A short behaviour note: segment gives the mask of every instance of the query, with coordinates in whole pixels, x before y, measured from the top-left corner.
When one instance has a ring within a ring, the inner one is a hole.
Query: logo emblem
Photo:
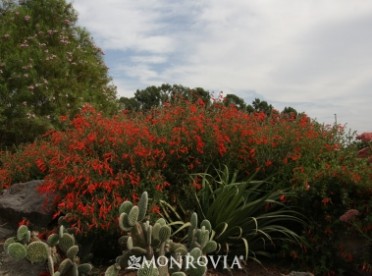
[[[141,268],[141,261],[142,257],[141,256],[139,257],[135,257],[137,256],[133,255],[129,257],[128,264],[128,269],[132,269],[139,270],[137,269]]]

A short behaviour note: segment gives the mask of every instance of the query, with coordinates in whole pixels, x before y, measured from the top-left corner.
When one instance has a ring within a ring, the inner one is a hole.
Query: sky
[[[118,96],[133,97],[136,90],[163,83],[178,84],[192,88],[201,87],[218,95],[221,91],[225,94],[236,94],[250,104],[256,97],[265,100],[279,110],[289,105],[322,123],[332,124],[336,121],[357,132],[372,131],[372,0],[177,0],[70,0],[79,16],[78,24],[89,31],[98,47],[102,48],[109,73],[118,89]]]

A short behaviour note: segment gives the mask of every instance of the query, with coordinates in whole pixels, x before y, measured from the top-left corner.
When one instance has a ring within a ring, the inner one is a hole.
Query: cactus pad
[[[68,233],[63,233],[62,237],[60,237],[59,242],[59,248],[65,253],[67,253],[68,249],[75,244],[75,240],[74,236]]]
[[[132,202],[128,201],[125,201],[120,205],[119,210],[119,214],[124,213],[129,213],[129,212],[133,206]]]
[[[128,250],[132,250],[134,245],[133,244],[133,239],[130,235],[127,239],[126,245]]]
[[[137,206],[133,206],[128,215],[128,217],[127,221],[124,222],[127,222],[129,226],[133,226],[138,222],[139,212],[139,207]]]
[[[54,261],[52,256],[50,255],[49,254],[47,263],[48,265],[48,270],[51,276],[52,275],[54,274]]]
[[[196,228],[198,225],[198,218],[197,213],[194,212],[191,217],[190,220],[190,222],[193,228]]]
[[[9,237],[11,238],[7,238],[5,241],[3,247],[4,245],[4,251],[7,252],[7,250],[8,246],[12,243],[17,242],[15,238],[16,237]]]
[[[196,247],[194,248],[190,251],[190,255],[192,256],[194,260],[198,259],[202,254],[202,252],[200,248]]]
[[[200,228],[205,227],[205,229],[209,231],[210,234],[212,231],[212,227],[210,222],[208,221],[210,220],[206,220],[206,219],[202,221],[200,225]]]
[[[138,276],[159,276],[159,270],[151,264],[148,266],[145,265],[138,270],[137,273]]]
[[[155,224],[158,223],[162,226],[166,225],[167,224],[165,219],[163,218],[159,218],[155,223]]]
[[[33,263],[43,262],[47,260],[49,255],[50,255],[50,250],[48,246],[45,242],[39,241],[33,241],[35,242],[31,242],[27,247],[27,257],[30,262]]]
[[[173,276],[185,276],[187,275],[183,272],[174,272],[170,275]]]
[[[124,212],[120,214],[119,219],[119,225],[120,229],[126,232],[130,231],[131,230],[131,226],[128,223],[128,214],[125,212]]]
[[[60,273],[62,275],[69,272],[73,265],[73,262],[69,259],[64,259],[60,264],[58,270]]]
[[[206,266],[197,266],[193,267],[189,267],[191,268],[188,270],[187,271],[190,276],[202,276],[206,274],[207,268]]]
[[[30,232],[27,226],[26,225],[22,225],[18,228],[17,233],[17,239],[18,241],[22,241],[22,242],[24,241],[29,242],[30,234]]]
[[[109,266],[105,272],[104,276],[117,276],[120,270],[120,267],[118,267],[115,265],[111,265],[110,268]]]
[[[147,212],[148,204],[148,194],[147,192],[143,192],[140,199],[138,203],[139,212],[138,217],[138,221],[142,221],[144,219]]]
[[[159,239],[161,242],[165,242],[166,241],[170,238],[171,234],[171,228],[169,226],[165,225],[161,227],[159,231]]]
[[[77,254],[79,251],[79,247],[76,245],[74,245],[70,247],[67,251],[66,256],[73,261],[74,261],[76,256],[77,256]]]
[[[7,252],[10,256],[16,260],[20,260],[24,259],[27,255],[27,251],[26,247],[22,244],[18,242],[14,242],[10,244],[9,245],[7,248]]]
[[[204,246],[203,251],[204,254],[208,254],[213,252],[217,250],[218,246],[217,242],[213,240],[209,240],[211,241],[208,241],[206,245]]]
[[[80,274],[88,274],[93,268],[93,266],[92,265],[88,263],[83,263],[85,264],[81,264],[78,266],[78,270]]]
[[[53,247],[57,245],[59,241],[59,235],[55,234],[52,234],[48,236],[47,240],[47,244],[51,247]]]

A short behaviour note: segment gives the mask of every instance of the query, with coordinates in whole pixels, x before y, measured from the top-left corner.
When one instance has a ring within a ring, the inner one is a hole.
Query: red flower
[[[156,214],[160,214],[161,213],[160,208],[158,205],[153,205],[150,211],[151,213]]]
[[[283,194],[279,196],[279,200],[282,202],[285,202],[286,200],[286,196]]]
[[[68,117],[67,119],[67,116],[60,116],[59,118],[60,122],[64,122],[67,121]]]
[[[364,142],[372,142],[372,132],[366,132],[362,133],[363,134],[357,136],[356,139],[360,140]]]
[[[326,197],[322,199],[322,203],[325,207],[326,206],[330,203],[331,203],[331,199],[328,197]]]
[[[22,218],[22,219],[23,220],[19,221],[18,226],[25,225],[25,226],[29,226],[30,225],[30,221],[26,218]]]
[[[266,161],[265,162],[265,166],[268,167],[272,165],[273,164],[272,160],[268,160]]]
[[[352,220],[352,219],[360,214],[358,210],[354,209],[349,209],[349,210],[345,212],[342,216],[339,217],[340,221],[344,222],[348,222]]]

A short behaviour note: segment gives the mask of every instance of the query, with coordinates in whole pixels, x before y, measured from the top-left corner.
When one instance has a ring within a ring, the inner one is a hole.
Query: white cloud
[[[115,62],[111,61],[110,66],[121,94],[125,95],[147,86],[159,84],[164,82],[175,83],[193,87],[197,86],[216,91],[223,90],[228,93],[236,93],[242,96],[253,91],[263,96],[266,100],[281,103],[294,103],[296,108],[306,107],[309,114],[319,119],[328,117],[332,121],[335,113],[352,128],[360,130],[367,130],[369,126],[367,120],[372,103],[371,94],[372,56],[370,52],[372,45],[372,1],[360,0],[353,1],[347,0],[248,0],[192,0],[184,1],[162,0],[110,0],[106,1],[90,0],[73,0],[73,4],[79,13],[80,24],[87,27],[100,47],[109,55],[112,50],[122,51],[122,57]],[[358,112],[354,111],[357,104]]]

